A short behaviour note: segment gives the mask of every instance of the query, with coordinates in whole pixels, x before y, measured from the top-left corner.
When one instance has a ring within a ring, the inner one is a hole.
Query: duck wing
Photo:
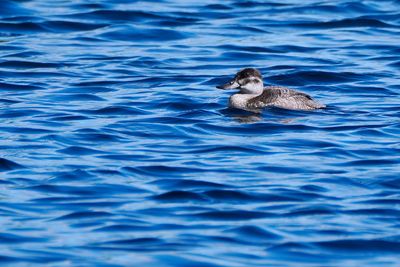
[[[284,87],[278,86],[269,86],[264,88],[264,92],[260,95],[250,100],[248,104],[249,108],[260,108],[268,106],[273,106],[287,109],[298,110],[310,110],[315,109],[324,108],[325,106],[315,101],[312,97],[307,94]]]

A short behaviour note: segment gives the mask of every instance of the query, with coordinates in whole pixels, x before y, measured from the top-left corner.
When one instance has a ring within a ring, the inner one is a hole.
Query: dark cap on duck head
[[[262,75],[261,74],[257,69],[253,68],[246,68],[240,71],[236,74],[235,79],[239,80],[242,79],[252,77],[256,77],[262,79]]]

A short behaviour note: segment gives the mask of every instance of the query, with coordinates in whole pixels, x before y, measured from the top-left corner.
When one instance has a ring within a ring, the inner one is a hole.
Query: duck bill
[[[231,81],[227,83],[222,85],[216,86],[216,88],[224,90],[232,89],[236,89],[240,87],[240,85],[234,80]]]

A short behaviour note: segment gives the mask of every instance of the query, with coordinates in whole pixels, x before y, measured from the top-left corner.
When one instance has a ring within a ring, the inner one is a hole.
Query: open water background
[[[0,265],[21,266],[203,266],[207,267],[292,266],[400,266],[400,147],[399,143],[400,123],[400,1],[382,1],[216,1],[28,0],[20,1],[0,0]],[[307,112],[266,109],[261,116],[226,109],[229,92],[219,91],[214,87],[233,76],[239,69],[250,66],[260,68],[267,83],[286,86],[306,92],[329,106],[326,110]]]

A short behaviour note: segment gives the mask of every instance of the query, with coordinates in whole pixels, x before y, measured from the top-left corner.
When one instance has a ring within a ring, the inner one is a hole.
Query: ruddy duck
[[[258,111],[262,108],[267,107],[276,107],[294,110],[311,110],[325,108],[326,106],[317,102],[307,94],[284,87],[278,86],[270,86],[264,87],[261,74],[256,68],[245,68],[237,73],[235,77],[229,82],[223,85],[217,87],[217,88],[226,90],[227,89],[239,89],[241,93],[233,94],[229,99],[229,106],[234,108],[252,111]]]

